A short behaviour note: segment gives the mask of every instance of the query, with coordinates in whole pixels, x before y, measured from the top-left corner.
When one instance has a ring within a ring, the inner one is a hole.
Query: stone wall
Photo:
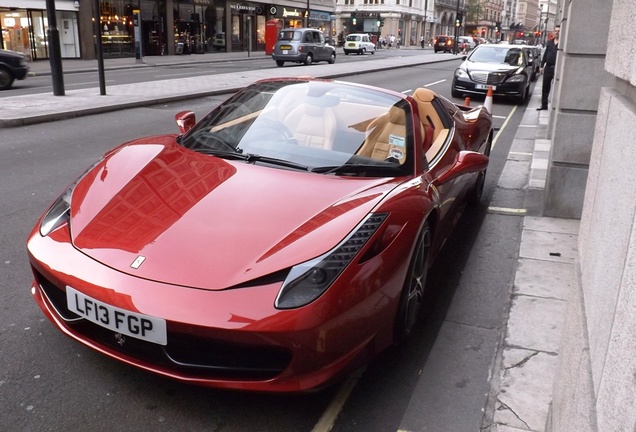
[[[597,95],[596,119],[590,148],[588,173],[582,207],[579,241],[578,277],[573,282],[565,328],[562,336],[560,365],[555,382],[551,413],[546,430],[555,432],[636,431],[636,171],[635,167],[636,155],[636,33],[631,30],[636,18],[636,2],[629,0],[599,1],[578,0],[569,7],[569,28],[575,25],[575,10],[586,8],[587,18],[607,29],[607,53],[603,62],[604,74],[592,67],[588,76],[603,83]],[[559,159],[576,160],[569,168],[579,168],[584,151],[572,149],[572,153],[560,151]],[[591,94],[588,100],[578,100],[586,109],[568,113],[581,118],[591,115],[587,107],[594,102]],[[562,100],[575,100],[574,96],[564,96],[577,89],[561,87]],[[598,16],[607,17],[607,23],[598,23]],[[571,31],[564,49],[569,51]],[[589,55],[584,55],[576,61],[586,62]],[[581,69],[579,80],[589,72]],[[590,41],[590,46],[598,45],[598,41]],[[556,144],[558,124],[553,138]],[[607,8],[598,15],[591,13]],[[590,57],[605,57],[595,54]]]

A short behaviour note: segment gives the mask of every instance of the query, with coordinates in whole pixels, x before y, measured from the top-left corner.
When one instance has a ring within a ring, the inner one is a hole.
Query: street
[[[491,156],[482,207],[463,216],[455,233],[447,243],[429,279],[429,301],[416,332],[405,347],[389,350],[341,385],[306,395],[280,396],[229,392],[192,387],[161,378],[113,361],[83,347],[60,333],[45,319],[28,292],[31,276],[24,243],[36,220],[64,188],[105,151],[134,137],[164,133],[178,133],[173,118],[176,111],[193,110],[199,119],[225,97],[213,96],[205,98],[164,104],[28,126],[0,129],[0,168],[3,174],[2,213],[5,223],[0,238],[4,246],[0,282],[0,429],[25,431],[66,430],[124,431],[135,430],[320,431],[327,413],[336,415],[331,431],[398,431],[405,415],[414,408],[410,406],[417,385],[418,415],[426,421],[428,431],[477,431],[482,425],[492,363],[499,342],[517,257],[521,218],[489,212],[488,203],[495,191],[522,114],[513,103],[502,101],[494,106],[495,125],[499,134]],[[450,99],[450,82],[456,61],[340,78],[348,81],[376,85],[406,93],[425,85]],[[523,192],[511,190],[497,206],[522,207]],[[146,73],[117,72],[117,79],[146,80],[154,72],[151,67]],[[202,66],[173,73],[209,73],[215,68]],[[36,82],[33,87],[19,85],[23,92],[40,88]],[[217,68],[249,67],[251,60],[239,66],[213,66]],[[341,394],[346,400],[340,405],[333,405]],[[349,384],[351,394],[342,391]]]

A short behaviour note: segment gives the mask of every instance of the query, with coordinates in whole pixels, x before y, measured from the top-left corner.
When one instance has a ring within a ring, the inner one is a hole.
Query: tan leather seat
[[[367,138],[357,154],[361,156],[368,157],[379,160],[385,160],[390,157],[397,159],[400,163],[404,162],[406,154],[406,138],[405,113],[402,109],[395,107],[391,107],[388,113],[378,117],[369,124]]]
[[[423,122],[425,129],[430,132],[426,139],[424,145],[426,157],[429,162],[433,160],[443,148],[451,130],[445,128],[432,102],[436,96],[434,92],[426,88],[417,88],[413,94],[413,97],[417,102],[421,120]],[[429,128],[435,128],[431,131]]]
[[[433,134],[432,141],[435,141],[438,135],[444,128],[444,126],[436,110],[432,104],[433,99],[436,97],[435,93],[429,89],[425,88],[419,88],[414,91],[413,96],[418,105],[420,117],[424,125],[428,124],[428,119],[429,117],[434,129]]]
[[[337,128],[337,124],[336,117],[331,107],[324,107],[315,105],[308,103],[297,106],[286,118],[284,122],[288,125],[299,145],[317,148],[332,149]]]

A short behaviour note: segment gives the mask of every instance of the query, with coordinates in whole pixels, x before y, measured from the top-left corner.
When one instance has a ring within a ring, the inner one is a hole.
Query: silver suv
[[[328,44],[323,33],[317,29],[309,28],[286,28],[279,32],[272,57],[276,62],[277,66],[282,67],[286,61],[301,63],[309,65],[313,62],[326,61],[331,64],[335,63],[336,57],[336,50],[332,45]]]

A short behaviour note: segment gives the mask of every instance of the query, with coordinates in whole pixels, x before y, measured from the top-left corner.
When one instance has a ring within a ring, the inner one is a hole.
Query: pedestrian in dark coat
[[[542,58],[540,71],[543,75],[541,106],[537,110],[548,110],[548,99],[555,72],[555,66],[558,48],[560,27],[556,26],[554,30],[554,38],[548,41]]]

